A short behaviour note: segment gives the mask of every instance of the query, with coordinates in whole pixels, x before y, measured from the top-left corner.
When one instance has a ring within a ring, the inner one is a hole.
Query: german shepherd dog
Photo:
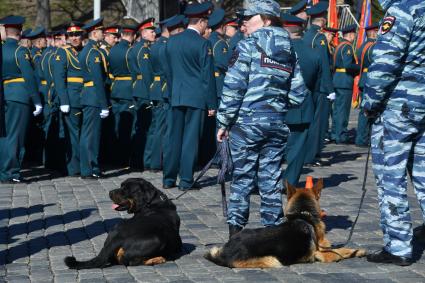
[[[180,252],[182,247],[182,242],[179,233],[180,223],[180,219],[176,211],[176,207],[167,196],[157,189],[150,183],[143,179],[139,178],[133,178],[125,180],[121,185],[121,188],[110,191],[109,195],[114,204],[111,207],[117,211],[126,211],[130,214],[135,214],[132,218],[123,220],[121,223],[116,225],[109,233],[103,247],[98,256],[88,261],[78,261],[73,257],[67,257],[63,260],[69,268],[76,269],[101,268],[116,264],[120,264],[128,266],[143,265],[153,265],[163,263],[170,257]]]
[[[287,198],[288,202],[285,209],[286,220],[282,225],[274,227],[269,227],[254,229],[245,229],[235,235],[222,247],[214,247],[203,257],[219,265],[234,268],[269,268],[298,263],[310,263],[315,261],[324,262],[336,262],[348,258],[365,256],[366,251],[361,249],[354,249],[344,248],[332,249],[330,243],[325,237],[325,225],[321,218],[321,210],[319,204],[319,200],[323,186],[323,179],[319,179],[312,189],[298,189],[287,183]]]

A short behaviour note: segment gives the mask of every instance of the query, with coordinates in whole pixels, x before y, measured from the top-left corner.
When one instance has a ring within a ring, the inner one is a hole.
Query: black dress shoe
[[[163,187],[163,189],[167,189],[165,190],[170,189],[177,187],[176,184],[168,185],[164,184]]]
[[[412,264],[413,263],[411,258],[403,257],[394,255],[390,253],[383,249],[378,253],[368,254],[366,257],[368,262],[381,263],[385,263],[394,264],[400,266],[408,266]]]
[[[81,179],[87,179],[91,180],[89,179],[93,180],[102,178],[105,176],[102,174],[93,174],[91,175],[85,176],[81,176]]]
[[[12,178],[12,179],[1,181],[2,184],[16,184],[25,183],[25,181],[23,179],[19,178]]]
[[[198,184],[200,183],[195,183],[189,187],[179,186],[179,190],[183,191],[194,190],[198,190],[202,187]]]

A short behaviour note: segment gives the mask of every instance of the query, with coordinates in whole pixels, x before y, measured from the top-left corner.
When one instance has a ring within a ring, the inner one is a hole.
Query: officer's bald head
[[[5,28],[6,34],[6,36],[9,37],[20,37],[21,35],[21,29],[14,27],[7,27]]]

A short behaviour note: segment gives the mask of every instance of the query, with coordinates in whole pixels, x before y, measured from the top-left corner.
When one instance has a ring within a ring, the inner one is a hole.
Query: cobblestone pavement
[[[41,169],[34,173],[39,180],[29,184],[11,185],[0,185],[0,282],[91,282],[273,282],[425,282],[425,256],[421,257],[425,246],[415,246],[416,263],[408,267],[368,263],[364,258],[347,260],[331,264],[299,264],[277,269],[264,270],[258,269],[230,269],[217,266],[205,260],[202,256],[212,244],[223,243],[228,237],[227,226],[222,215],[220,187],[212,184],[217,170],[210,170],[206,179],[207,186],[198,191],[190,192],[174,202],[182,221],[180,232],[184,243],[184,254],[175,261],[152,267],[143,266],[133,267],[114,266],[109,268],[77,271],[67,269],[63,262],[64,256],[73,255],[80,259],[89,259],[100,251],[106,237],[106,232],[126,214],[112,211],[108,191],[115,188],[128,177],[143,177],[161,189],[161,173],[134,173],[122,175],[110,171],[110,177],[97,181],[88,181],[70,177],[48,180]],[[329,239],[334,243],[344,242],[356,215],[360,197],[367,150],[353,145],[330,145],[326,146],[324,157],[330,161],[330,166],[306,169],[301,180],[308,174],[317,178],[324,177],[325,187],[322,193],[321,204],[328,214],[326,221]],[[378,222],[377,197],[372,173],[370,169],[367,184],[368,192],[350,246],[365,248],[372,251],[380,248],[382,243]],[[252,198],[251,216],[249,227],[259,227],[259,196],[255,194]],[[419,207],[411,189],[409,187],[410,204],[415,227],[421,224]],[[180,193],[176,188],[165,192],[171,197],[175,197]],[[355,111],[350,126],[355,126]]]

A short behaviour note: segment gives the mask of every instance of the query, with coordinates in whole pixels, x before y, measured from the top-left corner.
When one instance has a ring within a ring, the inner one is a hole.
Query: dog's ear
[[[313,187],[313,191],[315,195],[317,201],[318,199],[319,201],[321,194],[321,192],[323,188],[323,178],[320,178]]]
[[[292,185],[286,180],[285,179],[285,184],[287,191],[287,200],[291,200],[290,199],[296,192],[296,187]]]

